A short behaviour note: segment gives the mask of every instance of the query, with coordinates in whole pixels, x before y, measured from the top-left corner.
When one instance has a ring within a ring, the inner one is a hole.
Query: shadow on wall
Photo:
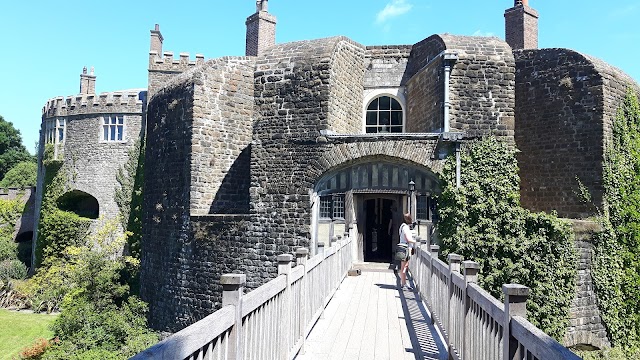
[[[250,198],[249,196],[250,176],[251,146],[247,146],[239,155],[226,174],[214,199],[210,208],[209,214],[248,214]]]

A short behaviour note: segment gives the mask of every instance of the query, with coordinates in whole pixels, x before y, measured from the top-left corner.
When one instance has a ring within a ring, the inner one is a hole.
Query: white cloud
[[[402,15],[408,12],[412,9],[413,5],[409,3],[405,0],[391,0],[391,2],[386,5],[384,9],[378,12],[376,19],[376,24],[381,24],[392,18]]]
[[[477,30],[471,35],[474,36],[491,37],[495,36],[495,34],[491,32],[485,32],[481,30]]]

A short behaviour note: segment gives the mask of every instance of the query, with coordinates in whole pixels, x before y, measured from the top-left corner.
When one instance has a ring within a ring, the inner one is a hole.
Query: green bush
[[[518,283],[532,288],[528,304],[528,320],[556,339],[562,339],[568,325],[568,311],[575,292],[576,252],[573,242],[573,233],[569,223],[559,219],[554,214],[532,213],[520,206],[518,170],[514,148],[492,137],[469,143],[461,155],[461,188],[455,188],[455,158],[447,159],[443,173],[444,190],[438,199],[440,220],[437,226],[442,239],[442,255],[445,259],[450,252],[460,254],[467,260],[473,260],[480,264],[479,284],[498,299],[502,299],[502,284]]]
[[[17,260],[2,260],[0,263],[0,281],[7,282],[12,279],[22,280],[26,278],[27,274],[27,270],[25,265],[21,261]]]
[[[37,164],[32,161],[25,161],[17,164],[6,173],[4,177],[0,182],[0,188],[6,188],[11,187],[24,188],[31,187],[36,185],[37,171]]]
[[[36,259],[45,259],[49,257],[61,257],[65,249],[70,246],[79,246],[83,244],[89,232],[89,227],[91,224],[91,220],[79,216],[74,213],[54,209],[41,218],[39,226],[39,241],[36,248]]]

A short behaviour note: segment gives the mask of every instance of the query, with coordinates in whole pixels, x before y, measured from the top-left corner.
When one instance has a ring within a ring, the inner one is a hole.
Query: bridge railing
[[[546,360],[567,359],[576,360],[580,358],[526,320],[526,303],[530,290],[525,286],[514,284],[502,285],[505,298],[503,304],[477,285],[477,279],[479,264],[471,261],[463,261],[460,255],[452,254],[448,255],[449,265],[439,259],[439,246],[424,244],[416,247],[416,256],[412,257],[409,267],[419,292],[449,347],[449,358],[460,360]],[[461,274],[461,264],[464,270]]]
[[[132,358],[136,360],[145,359],[211,359],[222,360],[267,359],[288,360],[293,359],[298,352],[303,351],[305,339],[344,279],[352,263],[352,247],[350,237],[340,240],[333,238],[330,246],[326,249],[320,248],[317,255],[308,260],[308,249],[300,249],[296,250],[297,266],[292,268],[293,255],[285,254],[277,256],[279,276],[245,295],[243,290],[247,277],[243,274],[233,274],[223,275],[220,281],[223,286],[222,308],[203,319],[176,333]]]

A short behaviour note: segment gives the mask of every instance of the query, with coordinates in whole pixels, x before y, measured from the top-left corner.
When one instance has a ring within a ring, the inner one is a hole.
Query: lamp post
[[[415,182],[411,179],[408,185],[409,187],[408,212],[413,218],[414,214],[413,209],[414,204],[413,197],[414,199],[415,189]]]

